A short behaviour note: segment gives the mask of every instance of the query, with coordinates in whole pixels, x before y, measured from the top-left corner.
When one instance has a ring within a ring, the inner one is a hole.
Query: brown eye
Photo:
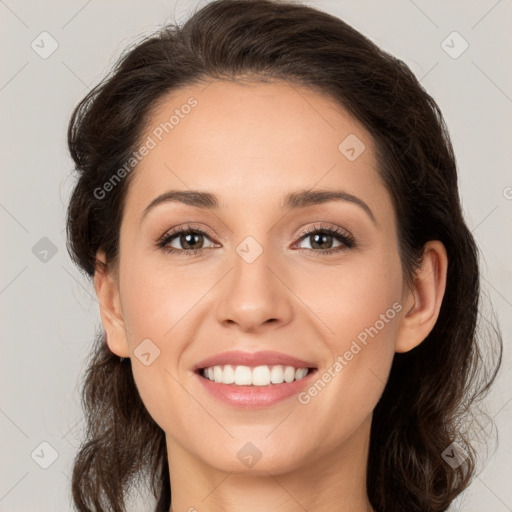
[[[312,249],[328,249],[332,248],[335,236],[327,233],[315,233],[306,236],[304,240],[310,240],[310,244]]]
[[[169,233],[166,233],[162,239],[156,245],[170,253],[182,253],[187,254],[196,253],[206,248],[203,247],[205,238],[209,239],[206,233],[200,230],[188,228],[179,228]]]
[[[318,253],[327,254],[338,252],[351,248],[355,246],[354,238],[346,232],[336,228],[317,226],[314,229],[302,234],[300,241],[310,241],[310,248],[306,247],[302,249],[309,252],[313,251]]]

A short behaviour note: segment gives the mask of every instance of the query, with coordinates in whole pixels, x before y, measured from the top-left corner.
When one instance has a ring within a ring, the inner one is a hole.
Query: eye
[[[207,234],[204,231],[187,226],[178,228],[166,234],[157,242],[157,246],[169,253],[196,254],[204,249],[204,247],[199,247],[202,243],[205,237],[209,238]],[[181,245],[182,248],[176,247],[176,245]]]
[[[302,233],[301,236],[301,240],[311,240],[310,245],[312,247],[302,249],[311,252],[311,251],[323,254],[328,254],[345,250],[355,247],[355,241],[352,235],[338,227],[328,227],[321,225],[315,225],[314,228]],[[333,239],[341,243],[337,246],[333,246]]]
[[[311,240],[310,244],[310,248],[303,248],[300,250],[309,252],[318,253],[322,255],[343,251],[355,247],[355,240],[349,233],[337,227],[329,227],[322,225],[315,225],[314,228],[301,233],[299,241]],[[164,234],[156,243],[157,247],[162,249],[169,253],[188,255],[196,254],[209,247],[203,247],[205,238],[210,239],[209,235],[205,231],[189,226],[177,228]],[[333,247],[333,240],[339,242],[339,245]],[[212,244],[209,248],[213,248],[216,245]]]

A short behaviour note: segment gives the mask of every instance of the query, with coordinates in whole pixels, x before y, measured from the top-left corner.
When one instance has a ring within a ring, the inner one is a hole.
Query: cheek
[[[398,254],[390,248],[386,254],[383,247],[352,257],[343,264],[314,271],[314,278],[304,279],[296,289],[299,295],[323,324],[322,331],[333,351],[343,352],[348,349],[347,343],[376,324],[378,329],[386,340],[392,341],[394,332],[390,321],[397,317],[396,305],[394,310],[392,305],[401,301],[402,291],[402,271]]]
[[[163,268],[151,261],[147,254],[137,258],[135,249],[131,254],[131,258],[121,261],[120,271],[122,307],[130,349],[132,353],[132,371],[141,399],[150,414],[160,427],[167,431],[187,431],[186,419],[190,409],[194,409],[195,403],[185,390],[187,377],[181,368],[182,356],[187,346],[193,338],[195,326],[202,320],[199,300],[211,286],[205,279],[205,275],[195,277],[190,274],[190,267]],[[177,411],[181,413],[170,415],[170,411]]]
[[[315,287],[302,290],[305,303],[315,304],[314,312],[322,320],[324,336],[323,341],[332,357],[325,370],[319,373],[314,383],[300,399],[303,404],[309,404],[314,415],[344,427],[346,435],[358,426],[373,410],[385,387],[394,355],[394,349],[402,306],[400,302],[402,289],[401,265],[397,254],[380,252],[379,258],[368,254],[350,268],[333,270],[330,274],[318,274],[315,280]]]
[[[138,260],[126,261],[124,268],[124,276],[121,274],[122,286],[122,306],[124,318],[128,328],[130,344],[134,349],[140,338],[153,338],[161,341],[170,337],[178,323],[187,319],[187,312],[191,311],[204,291],[194,285],[196,282],[199,286],[201,279],[197,280],[190,275],[190,270],[162,268],[152,263],[150,258],[146,256]]]

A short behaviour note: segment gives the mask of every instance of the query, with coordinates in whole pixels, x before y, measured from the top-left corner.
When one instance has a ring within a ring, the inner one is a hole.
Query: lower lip
[[[207,391],[221,401],[230,405],[245,408],[261,408],[271,406],[275,404],[300,393],[308,384],[309,386],[312,376],[318,371],[315,369],[309,372],[305,377],[299,380],[288,383],[284,382],[280,384],[271,384],[267,386],[239,386],[214,382],[196,373],[195,374]]]

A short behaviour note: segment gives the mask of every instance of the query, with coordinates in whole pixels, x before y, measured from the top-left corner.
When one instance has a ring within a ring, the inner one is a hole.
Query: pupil
[[[332,239],[332,236],[333,235],[325,234],[315,234],[314,236],[313,234],[314,241],[312,245],[312,247],[316,247],[314,246],[318,245],[317,240],[320,239],[327,237]],[[331,244],[330,243],[328,247],[324,247],[320,246],[320,248],[330,248],[330,246],[332,246],[332,241],[331,239]]]
[[[182,235],[182,241],[185,240],[185,242],[186,243],[182,244],[185,249],[193,249],[196,247],[187,247],[185,246],[190,246],[189,239],[191,237],[202,237],[202,235],[200,234],[187,233],[189,234]]]

